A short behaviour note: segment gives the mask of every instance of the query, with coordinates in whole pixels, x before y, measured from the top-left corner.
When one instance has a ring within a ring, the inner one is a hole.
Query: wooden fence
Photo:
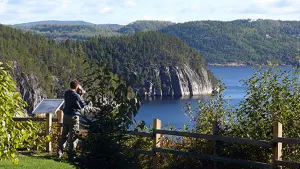
[[[52,126],[53,122],[59,123],[61,127],[59,127],[57,132],[60,133],[62,132],[63,113],[63,112],[59,110],[56,112],[57,118],[53,118],[52,116],[54,115],[50,114],[46,114],[46,118],[20,118],[16,117],[12,119],[15,121],[17,121],[22,122],[32,120],[30,121],[39,122],[46,122],[46,128],[45,135],[50,135],[50,134],[52,131]],[[52,142],[50,141],[46,143],[46,151],[48,152],[52,152]]]
[[[158,168],[158,153],[164,153],[184,156],[191,157],[203,160],[209,160],[214,161],[214,168],[217,168],[216,162],[238,164],[236,165],[252,166],[258,168],[269,168],[267,169],[276,168],[280,168],[284,166],[292,168],[300,168],[300,162],[294,162],[282,161],[282,144],[291,144],[300,145],[300,140],[291,138],[282,138],[282,124],[278,122],[275,122],[273,128],[273,141],[259,140],[253,140],[245,138],[236,138],[217,135],[217,131],[215,124],[214,127],[213,135],[205,134],[184,132],[164,130],[161,129],[161,120],[155,118],[153,124],[154,130],[150,133],[146,132],[142,132],[130,131],[129,134],[134,135],[152,138],[153,142],[152,151],[140,150],[133,150],[140,154],[145,154],[153,157],[153,168],[156,169]],[[162,135],[169,135],[187,137],[201,139],[211,140],[217,142],[235,143],[242,144],[246,144],[269,148],[273,148],[273,160],[272,164],[266,163],[243,160],[221,157],[217,155],[216,146],[217,144],[214,145],[213,155],[205,155],[182,151],[170,149],[161,148],[161,143]],[[29,120],[43,122],[47,123],[46,135],[48,135],[51,131],[52,122],[62,123],[62,112],[58,112],[57,117],[59,118],[52,118],[52,114],[47,114],[46,118],[14,118],[15,121],[25,121]],[[50,141],[46,146],[48,152],[52,152],[51,143]],[[58,130],[61,132],[61,129]]]
[[[158,160],[158,153],[166,153],[171,154],[191,157],[196,158],[203,160],[209,160],[214,161],[214,168],[217,168],[216,162],[238,164],[236,165],[252,166],[258,168],[282,168],[282,166],[293,168],[300,168],[300,162],[294,162],[282,161],[282,144],[293,144],[300,145],[300,140],[291,138],[282,138],[282,124],[278,122],[275,122],[273,128],[273,141],[257,140],[253,140],[245,138],[237,138],[222,136],[215,134],[217,130],[216,127],[218,125],[214,125],[214,135],[194,133],[174,131],[164,130],[161,129],[161,121],[158,119],[154,119],[153,125],[154,129],[152,133],[140,132],[130,132],[130,134],[142,136],[147,137],[152,137],[153,141],[153,146],[152,151],[138,150],[137,149],[137,153],[151,155],[153,156],[153,168],[156,169],[158,168],[157,162]],[[217,155],[216,146],[214,146],[213,155],[204,155],[188,152],[170,149],[161,148],[161,141],[162,135],[167,135],[180,136],[201,139],[211,140],[217,142],[235,143],[242,144],[248,144],[263,147],[269,148],[273,148],[273,160],[272,164],[266,163],[243,160],[221,157]]]

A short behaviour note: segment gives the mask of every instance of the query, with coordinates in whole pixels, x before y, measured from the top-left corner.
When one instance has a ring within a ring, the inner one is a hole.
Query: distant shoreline
[[[240,63],[236,63],[232,62],[234,63],[226,63],[222,64],[216,63],[207,63],[207,66],[225,67],[257,67],[261,66],[265,67],[270,66],[296,66],[298,65],[294,65],[278,64],[277,65],[271,64],[248,64]]]

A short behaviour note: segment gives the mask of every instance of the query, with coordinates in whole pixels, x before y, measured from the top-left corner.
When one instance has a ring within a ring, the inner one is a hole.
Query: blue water
[[[160,119],[162,121],[163,125],[167,125],[169,123],[173,125],[177,128],[181,128],[185,124],[191,125],[188,117],[184,113],[186,109],[186,103],[189,102],[193,107],[197,107],[198,99],[204,100],[209,98],[209,96],[197,96],[193,97],[173,98],[158,98],[150,100],[143,100],[142,105],[140,109],[138,114],[135,119],[138,121],[144,120],[147,126],[153,124],[153,119],[156,118]],[[208,67],[213,73],[217,78],[222,80],[226,87],[225,94],[225,98],[228,99],[230,98],[230,102],[233,104],[238,104],[243,98],[245,94],[245,88],[243,85],[242,79],[245,80],[251,77],[254,71],[251,67]],[[284,67],[284,69],[288,69],[288,67]]]

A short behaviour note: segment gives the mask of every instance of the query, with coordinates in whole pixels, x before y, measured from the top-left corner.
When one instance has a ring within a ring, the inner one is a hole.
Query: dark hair
[[[75,88],[79,85],[79,81],[75,79],[76,80],[72,80],[70,83],[70,88],[73,89],[77,89]]]

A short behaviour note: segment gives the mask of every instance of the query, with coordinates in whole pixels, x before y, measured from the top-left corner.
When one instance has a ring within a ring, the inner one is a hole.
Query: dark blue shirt
[[[64,114],[71,115],[80,115],[79,110],[80,112],[80,109],[84,108],[85,104],[85,103],[81,96],[74,91],[70,90],[66,90],[64,94],[64,98],[65,102],[64,103],[63,110]]]

